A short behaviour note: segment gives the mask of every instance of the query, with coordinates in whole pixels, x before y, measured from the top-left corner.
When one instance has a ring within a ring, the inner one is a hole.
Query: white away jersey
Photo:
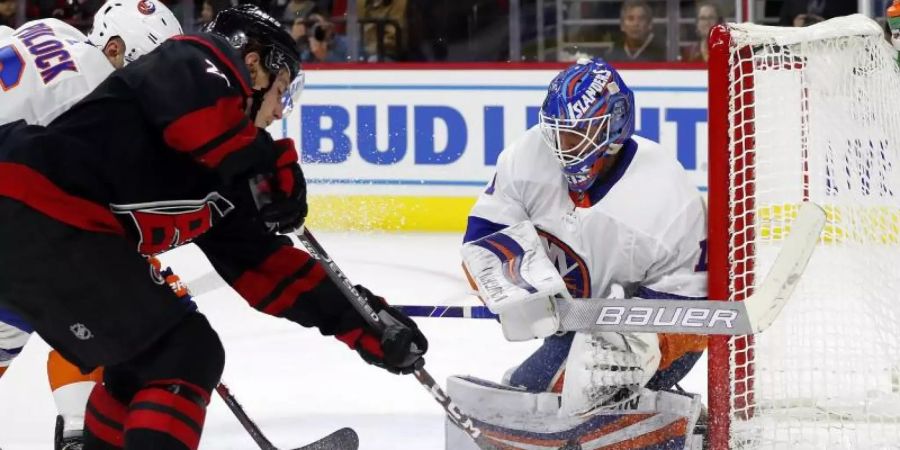
[[[0,30],[0,124],[22,119],[31,124],[46,125],[89,93],[112,72],[113,68],[101,51],[86,42],[87,38],[74,27],[55,19],[44,19],[29,22],[14,31],[6,27]]]
[[[612,283],[624,286],[627,295],[647,298],[706,297],[706,215],[702,197],[676,159],[655,142],[635,137],[624,146],[615,167],[591,188],[592,207],[575,207],[558,161],[544,142],[537,127],[533,127],[500,154],[495,178],[478,200],[470,215],[466,239],[471,240],[496,231],[499,225],[510,225],[528,219],[536,226],[551,260],[556,264],[574,297],[608,297]]]

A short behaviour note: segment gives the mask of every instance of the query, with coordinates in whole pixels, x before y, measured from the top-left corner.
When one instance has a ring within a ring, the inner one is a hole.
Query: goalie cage
[[[870,449],[895,448],[900,444],[900,396],[898,392],[898,350],[900,346],[900,203],[900,80],[896,53],[885,40],[880,26],[862,15],[837,18],[802,29],[730,24],[717,26],[711,34],[709,72],[709,296],[738,302],[752,293],[755,282],[765,277],[802,199],[816,202],[826,210],[827,222],[815,252],[790,302],[771,328],[756,336],[711,338],[709,356],[710,448]]]

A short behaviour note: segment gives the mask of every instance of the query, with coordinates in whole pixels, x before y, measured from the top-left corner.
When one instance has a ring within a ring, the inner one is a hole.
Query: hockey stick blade
[[[353,429],[345,427],[338,430],[310,444],[294,449],[295,450],[357,450],[359,447],[359,438],[357,434]]]
[[[791,231],[784,243],[772,267],[766,277],[753,294],[742,302],[746,307],[752,331],[758,333],[769,327],[778,316],[789,299],[801,277],[814,250],[826,222],[826,215],[822,208],[811,202],[803,202],[800,207],[798,214],[791,226]]]

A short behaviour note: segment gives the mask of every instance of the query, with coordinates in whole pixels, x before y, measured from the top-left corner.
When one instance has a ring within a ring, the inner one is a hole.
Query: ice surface
[[[226,346],[227,358],[224,381],[269,438],[279,447],[290,448],[314,440],[346,425],[359,432],[362,450],[443,450],[443,410],[412,376],[395,376],[368,365],[338,341],[284,320],[268,317],[250,308],[228,288],[222,288],[197,298],[200,308],[210,319]],[[473,300],[465,296],[468,287],[462,275],[458,250],[461,234],[420,234],[316,233],[318,240],[348,276],[394,303],[417,304],[463,303]],[[497,381],[507,368],[518,363],[538,346],[540,342],[506,343],[497,323],[491,320],[440,319],[416,319],[431,342],[426,367],[443,385],[448,375],[469,374]],[[4,450],[51,450],[55,411],[45,373],[47,346],[35,336],[0,382],[0,447]],[[219,399],[213,397],[200,449],[230,449],[251,450],[257,447]],[[162,257],[186,281],[194,280],[211,270],[203,255],[193,246],[184,247]],[[705,393],[705,357],[681,385],[690,391]]]

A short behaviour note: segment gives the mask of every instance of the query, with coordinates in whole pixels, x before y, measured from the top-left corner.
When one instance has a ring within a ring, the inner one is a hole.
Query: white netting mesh
[[[900,74],[894,53],[877,24],[862,16],[849,16],[802,29],[731,25],[730,123],[730,287],[733,301],[749,295],[753,283],[765,277],[800,201],[807,198],[825,207],[830,222],[791,301],[773,327],[757,337],[731,339],[731,415],[730,442],[732,448],[837,449],[873,449],[900,448],[900,195]]]

